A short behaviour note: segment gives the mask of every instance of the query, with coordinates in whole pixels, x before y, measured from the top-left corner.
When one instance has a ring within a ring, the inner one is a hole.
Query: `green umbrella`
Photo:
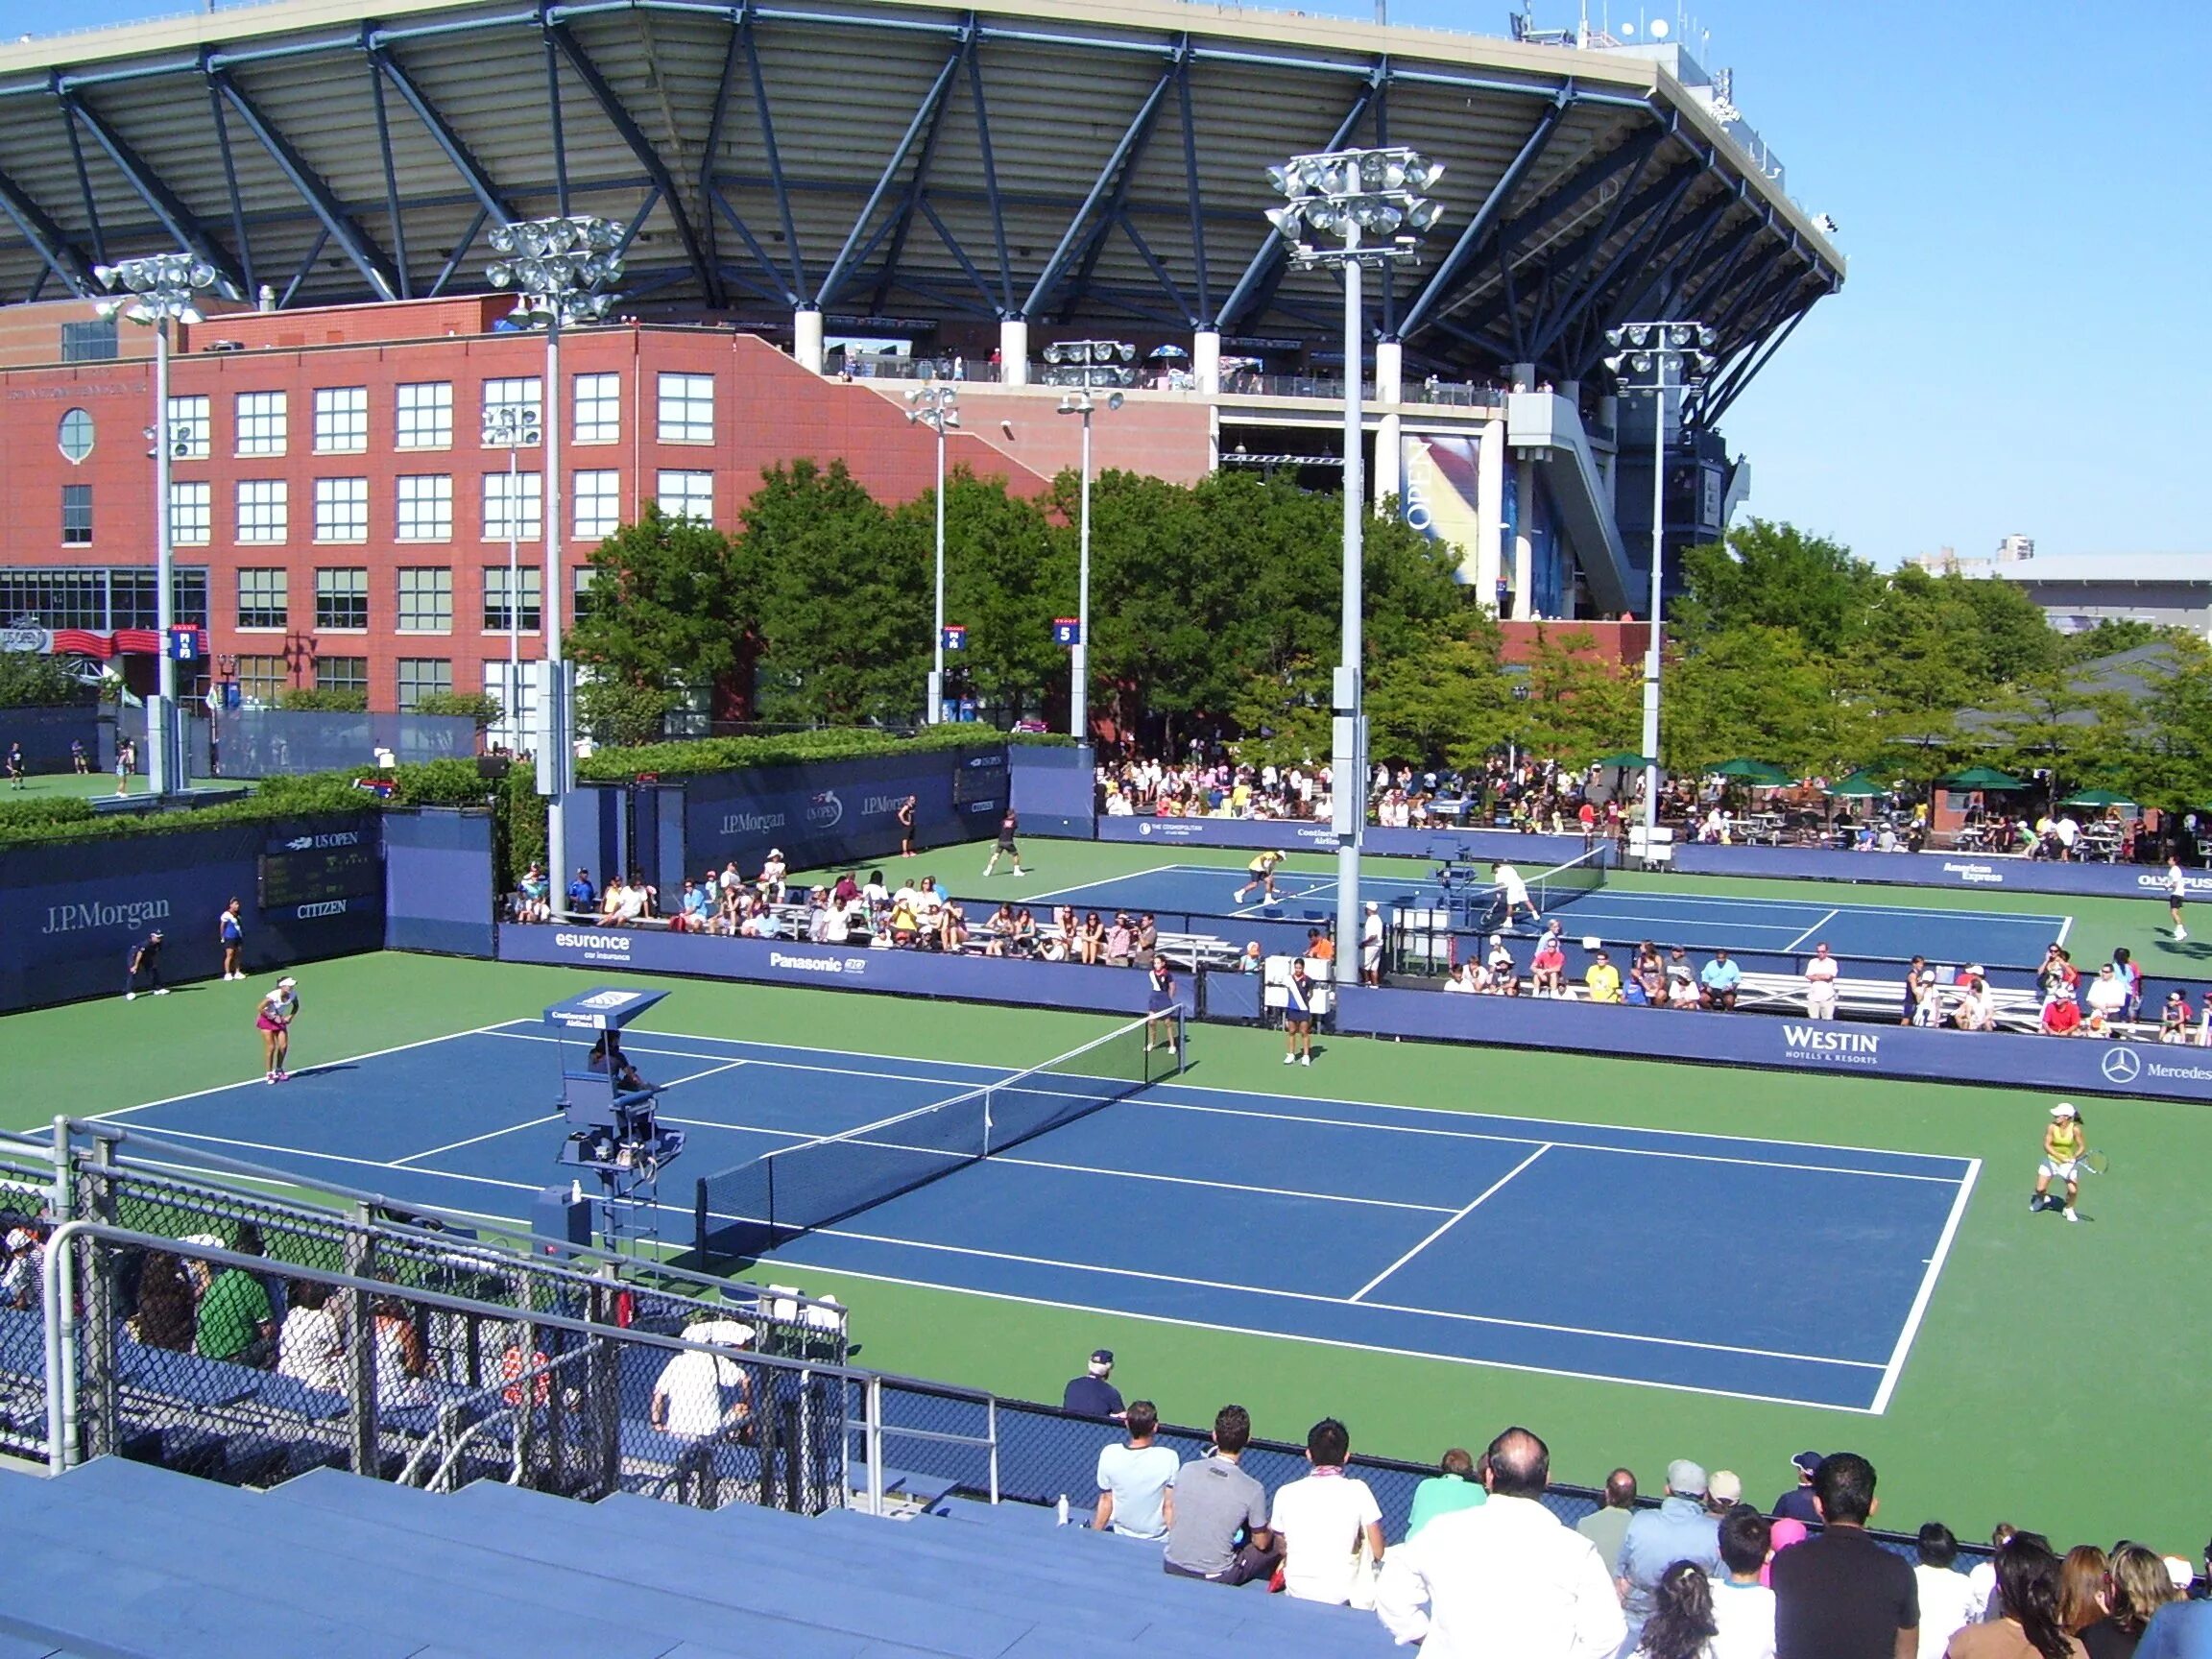
[[[2103,789],[2088,789],[2077,793],[2060,802],[2062,805],[2103,808],[2116,806],[2131,806],[2138,805],[2133,800],[2113,791]]]
[[[1638,754],[1623,753],[1600,757],[1595,764],[1600,767],[1640,770],[1647,768],[1652,763],[1648,757]]]
[[[1827,793],[1833,797],[1864,799],[1886,795],[1889,792],[1887,785],[1871,778],[1864,770],[1859,770],[1828,788]]]
[[[1972,791],[1991,791],[2025,790],[2028,784],[2007,774],[1985,766],[1976,766],[1937,779],[1938,785],[1946,788]]]
[[[1735,758],[1709,769],[1715,774],[1743,781],[1761,786],[1775,786],[1792,781],[1791,774],[1785,769],[1761,760],[1746,758]]]

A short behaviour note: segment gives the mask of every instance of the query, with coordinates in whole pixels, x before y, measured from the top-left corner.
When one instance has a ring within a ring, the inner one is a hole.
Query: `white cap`
[[[1368,901],[1365,904],[1365,910],[1372,912],[1377,911],[1379,907],[1378,902]]]
[[[279,979],[277,983],[277,989],[282,990],[296,988],[297,980],[289,975]]]
[[[205,1232],[182,1237],[179,1241],[182,1245],[198,1248],[226,1249],[223,1239],[216,1236]]]
[[[2075,1118],[2078,1115],[2076,1109],[2071,1103],[2061,1102],[2051,1110],[2050,1116],[2056,1118]]]

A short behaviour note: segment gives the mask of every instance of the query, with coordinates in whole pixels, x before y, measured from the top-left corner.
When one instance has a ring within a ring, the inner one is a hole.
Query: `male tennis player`
[[[263,1037],[265,1052],[265,1083],[273,1084],[288,1080],[289,1026],[301,1008],[296,980],[286,975],[262,998],[257,1011],[256,1025]]]
[[[1516,909],[1525,909],[1532,925],[1540,920],[1540,914],[1532,900],[1526,880],[1511,863],[1498,860],[1492,867],[1492,880],[1503,903],[1503,925],[1510,927]]]
[[[6,759],[6,772],[12,788],[19,790],[24,789],[27,765],[20,742],[12,742]]]
[[[2079,1183],[2079,1163],[2086,1148],[2084,1127],[2074,1105],[2063,1101],[2052,1109],[2043,1141],[2044,1153],[2031,1205],[2032,1213],[2039,1213],[2051,1206],[2047,1192],[2054,1179],[2062,1180],[2065,1188],[2063,1212],[2068,1222],[2080,1221],[2076,1206]]]
[[[2187,879],[2177,856],[2170,855],[2165,879],[2172,927],[2172,936],[2176,942],[2186,940],[2187,934],[2182,920],[2184,901],[2186,897]]]
[[[916,826],[917,806],[917,797],[910,795],[903,799],[896,809],[896,820],[901,833],[901,856],[912,857],[917,855],[913,845]]]
[[[1247,863],[1248,879],[1235,894],[1233,903],[1240,904],[1255,887],[1261,890],[1262,902],[1270,904],[1276,902],[1275,872],[1286,855],[1281,851],[1267,850],[1260,853]]]
[[[1009,808],[1002,820],[998,831],[997,843],[983,873],[986,878],[991,877],[1002,855],[1011,858],[1015,877],[1024,876],[1017,842],[1018,819],[1013,809]]]

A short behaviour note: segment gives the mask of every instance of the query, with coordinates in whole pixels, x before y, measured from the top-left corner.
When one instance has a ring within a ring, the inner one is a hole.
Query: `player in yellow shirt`
[[[2080,1161],[2086,1149],[2084,1126],[2074,1105],[2063,1102],[2052,1109],[2043,1142],[2044,1154],[2031,1205],[2032,1213],[2049,1208],[2048,1190],[2055,1178],[2064,1182],[2063,1213],[2070,1223],[2080,1221],[2076,1208]]]
[[[1248,862],[1248,879],[1237,892],[1232,902],[1241,904],[1246,897],[1255,887],[1261,890],[1263,903],[1272,903],[1276,901],[1275,871],[1286,854],[1280,851],[1268,850],[1261,853]]]

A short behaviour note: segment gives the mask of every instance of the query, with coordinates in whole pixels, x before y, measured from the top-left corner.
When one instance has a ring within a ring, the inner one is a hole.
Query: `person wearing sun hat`
[[[2076,1205],[2079,1184],[2079,1161],[2086,1148],[2084,1129],[2077,1109],[2069,1102],[2062,1102],[2052,1108],[2043,1142],[2043,1156],[2031,1204],[2032,1214],[2050,1208],[2048,1190],[2055,1178],[2064,1182],[2063,1212],[2068,1222],[2079,1222]]]

